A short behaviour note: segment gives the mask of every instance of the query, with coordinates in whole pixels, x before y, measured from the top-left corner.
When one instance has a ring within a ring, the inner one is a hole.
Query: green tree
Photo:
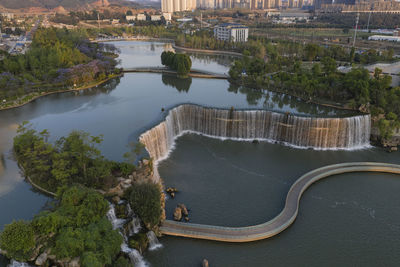
[[[25,261],[29,259],[35,246],[35,237],[34,230],[30,223],[22,221],[13,221],[12,223],[5,226],[3,231],[0,235],[0,248],[6,251],[8,257],[21,261]]]
[[[143,221],[150,230],[159,224],[161,220],[162,209],[161,208],[161,190],[157,184],[149,183],[143,183],[139,184],[134,184],[126,193],[127,198],[128,198],[132,208],[138,215]]]

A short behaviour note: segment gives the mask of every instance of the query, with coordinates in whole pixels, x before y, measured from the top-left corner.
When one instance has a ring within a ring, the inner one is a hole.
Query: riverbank
[[[108,77],[107,78],[100,81],[96,81],[96,82],[79,87],[71,89],[65,89],[48,92],[35,93],[31,94],[25,95],[18,100],[15,100],[19,102],[18,103],[8,106],[4,106],[0,103],[0,111],[5,110],[21,107],[41,97],[42,97],[53,94],[60,93],[76,91],[79,91],[89,89],[100,85],[103,84],[108,81],[117,77],[121,77],[123,75],[121,74],[116,74]]]

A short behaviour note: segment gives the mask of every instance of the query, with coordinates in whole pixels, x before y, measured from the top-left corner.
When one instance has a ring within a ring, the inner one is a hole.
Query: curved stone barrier
[[[334,175],[353,172],[378,172],[400,174],[400,165],[382,163],[368,162],[357,162],[353,163],[346,163],[331,165],[316,169],[305,174],[298,179],[291,187],[287,195],[285,205],[281,213],[271,220],[267,222],[257,225],[245,227],[226,227],[206,225],[178,222],[167,220],[163,223],[160,229],[163,234],[168,235],[228,242],[249,242],[269,238],[278,234],[290,226],[296,219],[298,212],[300,199],[304,191],[312,184],[324,178]]]

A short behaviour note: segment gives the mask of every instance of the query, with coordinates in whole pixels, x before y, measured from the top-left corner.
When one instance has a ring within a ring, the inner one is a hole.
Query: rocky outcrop
[[[188,214],[189,214],[187,209],[185,205],[183,204],[178,204],[178,207],[181,209],[183,217],[184,216],[188,216]]]
[[[48,258],[48,253],[46,252],[44,252],[38,256],[35,262],[35,265],[40,266],[41,266],[46,262]]]
[[[178,192],[177,188],[173,187],[168,187],[166,190],[167,193],[173,198],[174,198],[176,193]]]
[[[178,204],[174,211],[174,212],[173,216],[175,221],[181,221],[183,217],[185,221],[188,222],[190,220],[188,216],[189,215],[189,211],[188,210],[184,204]]]
[[[176,206],[173,216],[175,221],[180,221],[182,218],[182,209],[178,206],[177,208]]]

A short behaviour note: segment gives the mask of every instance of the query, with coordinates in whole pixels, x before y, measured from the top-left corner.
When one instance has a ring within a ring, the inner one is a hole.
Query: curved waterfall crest
[[[326,118],[298,116],[286,113],[279,113],[266,110],[242,110],[210,108],[192,104],[183,104],[171,109],[163,121],[140,136],[140,140],[145,146],[150,156],[156,163],[166,158],[173,147],[176,138],[186,133],[196,133],[216,138],[250,141],[256,140],[281,143],[299,148],[309,148],[325,150],[336,150],[340,149],[347,150],[361,149],[369,146],[371,126],[371,119],[369,114],[340,118]]]

